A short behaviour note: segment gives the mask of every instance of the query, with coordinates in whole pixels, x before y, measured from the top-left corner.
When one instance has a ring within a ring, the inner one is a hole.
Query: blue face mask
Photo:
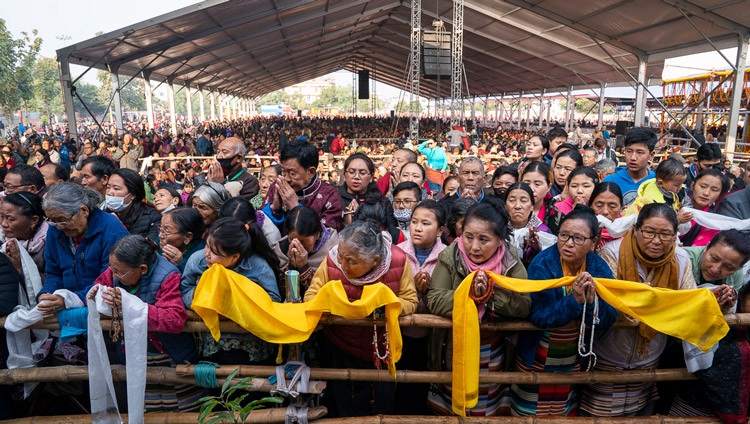
[[[105,205],[108,210],[112,212],[119,212],[123,211],[129,207],[132,202],[125,203],[125,199],[127,196],[123,197],[106,195],[105,198]]]

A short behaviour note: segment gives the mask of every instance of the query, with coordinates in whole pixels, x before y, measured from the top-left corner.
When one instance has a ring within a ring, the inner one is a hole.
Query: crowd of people
[[[615,320],[629,318],[596,296],[596,279],[613,278],[671,290],[710,288],[723,312],[748,312],[743,267],[750,258],[750,239],[741,232],[710,227],[695,214],[716,214],[741,220],[750,219],[750,164],[726,164],[717,144],[703,144],[690,164],[677,152],[653,165],[658,136],[649,128],[632,128],[617,149],[605,127],[587,142],[572,139],[558,126],[549,131],[488,128],[470,131],[431,119],[420,122],[428,140],[412,142],[390,118],[287,120],[280,118],[257,118],[193,125],[173,137],[133,125],[123,135],[94,135],[84,123],[79,129],[83,142],[75,141],[64,128],[24,129],[6,141],[0,150],[2,252],[0,258],[0,315],[8,315],[17,306],[35,307],[47,318],[70,312],[71,296],[85,304],[97,290],[115,311],[119,308],[115,288],[123,288],[148,304],[148,364],[213,362],[224,365],[273,364],[279,348],[250,333],[221,333],[221,339],[182,332],[199,285],[223,284],[200,277],[215,264],[237,273],[261,287],[274,303],[285,301],[285,272],[298,271],[303,301],[310,301],[329,281],[342,281],[349,301],[359,300],[364,286],[381,282],[401,300],[401,315],[420,313],[452,318],[456,289],[469,274],[481,270],[520,279],[543,280],[575,276],[572,286],[529,294],[496,287],[475,276],[470,291],[482,322],[527,319],[542,331],[480,333],[482,371],[573,372],[581,370],[652,370],[664,364],[684,366],[682,344],[646,326],[615,327]],[[477,405],[467,415],[583,415],[603,417],[663,414],[682,415],[717,415],[727,422],[746,421],[750,372],[742,363],[750,346],[744,336],[731,332],[719,345],[712,364],[696,373],[702,381],[677,387],[649,382],[578,385],[482,384]],[[451,414],[451,385],[354,382],[329,382],[323,401],[333,417],[384,414]],[[325,367],[371,369],[389,361],[385,328],[329,325],[302,346],[309,363]],[[406,370],[449,371],[453,353],[449,330],[412,327],[403,329],[403,354],[396,367]],[[195,410],[201,387],[147,387],[147,410]],[[85,338],[59,338],[39,364],[85,362]],[[584,310],[597,361],[590,364],[577,348],[582,331],[568,324],[581,319]],[[607,231],[600,222],[619,222],[628,215],[635,218],[624,232]],[[22,415],[6,389],[0,414]],[[112,339],[113,357],[122,359],[122,340]]]

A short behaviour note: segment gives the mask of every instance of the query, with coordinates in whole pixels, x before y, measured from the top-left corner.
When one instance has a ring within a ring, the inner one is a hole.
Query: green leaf
[[[201,408],[199,418],[199,420],[198,418],[199,423],[204,423],[205,419],[211,414],[213,410],[219,403],[218,401],[212,401],[205,403]]]
[[[230,386],[231,384],[232,379],[239,373],[239,368],[234,369],[227,378],[223,385],[221,389],[221,393],[224,394]]]
[[[199,399],[194,402],[193,405],[201,404],[209,401],[210,400],[214,400],[218,401],[222,398],[214,396],[207,396]]]

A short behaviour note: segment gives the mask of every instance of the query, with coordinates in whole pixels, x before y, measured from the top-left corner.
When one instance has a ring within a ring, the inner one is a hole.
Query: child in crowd
[[[689,222],[692,217],[688,217],[688,213],[679,212],[683,206],[689,206],[690,201],[686,194],[684,184],[687,178],[687,170],[680,161],[673,159],[666,159],[659,163],[656,169],[656,178],[648,180],[641,184],[638,190],[638,196],[633,204],[628,207],[623,215],[637,214],[644,205],[651,203],[662,203],[666,204],[678,212],[678,218],[681,223]]]

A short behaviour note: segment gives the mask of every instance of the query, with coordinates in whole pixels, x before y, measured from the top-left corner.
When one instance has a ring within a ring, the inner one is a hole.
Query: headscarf
[[[346,278],[350,283],[356,286],[362,286],[378,282],[383,275],[390,269],[391,261],[392,257],[391,252],[392,239],[389,233],[385,232],[381,232],[380,234],[383,239],[382,242],[382,248],[380,257],[380,261],[374,268],[364,275],[357,278]],[[343,270],[338,260],[338,244],[330,250],[329,255],[335,265],[343,274]]]
[[[640,281],[637,265],[638,261],[646,269],[653,273],[653,281],[649,282],[652,287],[667,288],[676,291],[679,287],[679,270],[675,253],[676,243],[671,243],[669,248],[660,258],[654,259],[648,258],[641,252],[636,240],[635,229],[631,229],[624,236],[619,251],[617,279],[636,282]],[[638,342],[637,351],[641,359],[648,354],[648,347],[651,340],[658,332],[642,322],[639,326],[640,338]]]
[[[479,270],[487,271],[491,271],[502,276],[503,272],[503,262],[502,262],[505,252],[505,243],[502,242],[496,252],[486,261],[480,264],[476,264],[468,257],[463,244],[463,235],[456,240],[456,242],[461,255],[461,258],[469,273]]]

